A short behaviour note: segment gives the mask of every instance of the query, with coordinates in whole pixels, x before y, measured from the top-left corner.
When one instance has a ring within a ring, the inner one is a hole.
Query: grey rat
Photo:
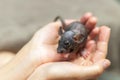
[[[57,53],[77,53],[78,52],[85,46],[86,40],[88,36],[88,31],[85,26],[86,25],[81,24],[80,21],[75,21],[68,25],[66,25],[63,19],[59,16],[58,16],[53,20],[56,21],[59,19],[61,21],[62,25],[61,27],[60,25],[59,31],[60,32],[58,32],[61,37],[58,43]]]

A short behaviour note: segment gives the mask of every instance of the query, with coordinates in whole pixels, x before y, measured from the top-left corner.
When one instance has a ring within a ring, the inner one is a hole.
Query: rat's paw
[[[89,57],[88,56],[90,55],[90,52],[87,51],[85,50],[81,52],[81,56],[85,59]]]

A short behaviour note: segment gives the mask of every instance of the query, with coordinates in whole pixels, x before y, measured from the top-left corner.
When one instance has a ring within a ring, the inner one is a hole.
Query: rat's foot
[[[86,59],[90,54],[90,52],[89,52],[85,50],[81,52],[81,56]]]

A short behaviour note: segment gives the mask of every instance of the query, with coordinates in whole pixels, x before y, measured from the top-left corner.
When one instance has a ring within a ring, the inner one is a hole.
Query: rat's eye
[[[70,42],[67,40],[63,43],[68,46],[70,45]]]

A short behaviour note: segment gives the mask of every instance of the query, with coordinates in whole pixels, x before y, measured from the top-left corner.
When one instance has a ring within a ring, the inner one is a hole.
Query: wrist
[[[31,55],[27,55],[32,53],[30,53],[30,52],[25,49],[27,47],[23,48],[22,50],[18,52],[18,54],[13,58],[15,59],[13,59],[6,65],[1,68],[0,73],[0,77],[1,75],[0,80],[24,80],[34,71],[37,66],[41,64],[43,62],[39,62],[39,64],[36,62],[36,59],[35,61]]]
[[[18,61],[14,59],[11,61],[11,62],[6,65],[2,67],[1,66],[0,74],[1,78],[0,76],[0,80],[24,80],[33,72],[36,67],[37,66],[33,64],[26,60],[18,60]]]

